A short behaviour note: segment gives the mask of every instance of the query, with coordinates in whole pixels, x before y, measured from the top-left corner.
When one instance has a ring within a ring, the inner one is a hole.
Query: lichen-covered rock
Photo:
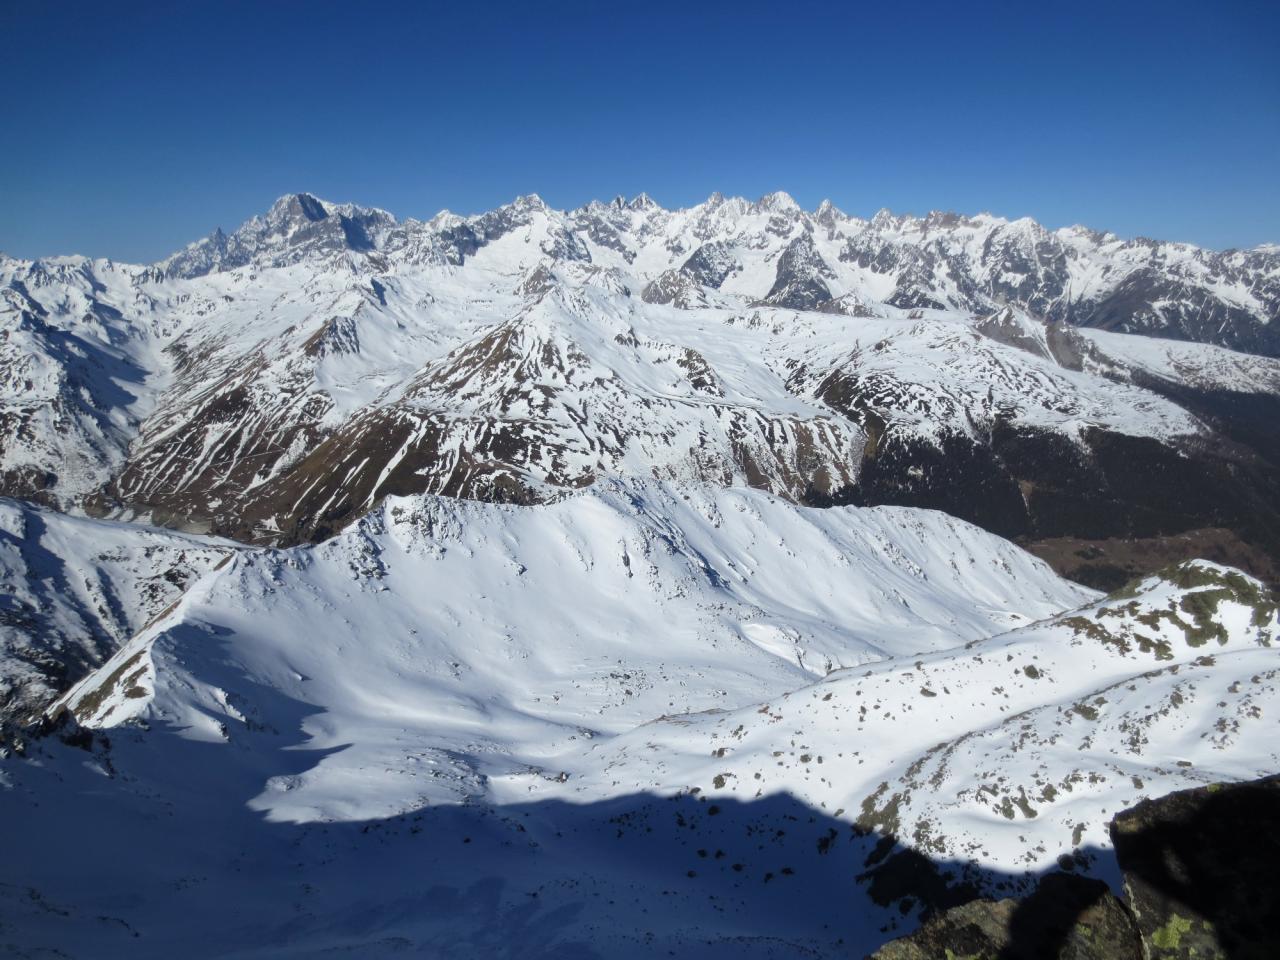
[[[1128,913],[1103,882],[1061,873],[1046,876],[1032,895],[1023,899],[977,900],[948,910],[928,921],[912,935],[889,942],[872,955],[873,960],[1105,960],[1140,960],[1142,955],[1137,933]]]
[[[1145,944],[1148,960],[1216,960],[1258,960],[1280,956],[1280,881],[1275,870],[1280,851],[1280,775],[1248,783],[1211,785],[1147,800],[1115,817],[1110,828],[1128,899]]]

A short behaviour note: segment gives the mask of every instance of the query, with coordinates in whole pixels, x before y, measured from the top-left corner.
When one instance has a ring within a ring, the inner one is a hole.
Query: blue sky
[[[154,260],[219,226],[230,229],[284,193],[302,190],[424,218],[442,208],[475,213],[532,191],[560,208],[645,190],[668,207],[695,204],[714,191],[753,197],[782,188],[810,208],[826,196],[851,213],[981,210],[1225,248],[1280,240],[1280,3],[857,3],[404,3],[22,3],[0,0],[5,138],[0,154],[0,250],[23,257],[75,252],[135,261]]]

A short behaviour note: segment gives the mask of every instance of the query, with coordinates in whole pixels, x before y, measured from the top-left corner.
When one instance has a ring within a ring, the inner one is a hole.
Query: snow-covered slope
[[[70,258],[0,262],[0,495],[0,631],[0,822],[14,824],[0,856],[0,952],[20,956],[775,956],[863,954],[962,874],[978,890],[1009,889],[1057,863],[1111,878],[1108,814],[1145,793],[1274,771],[1276,601],[1255,579],[1209,562],[1182,564],[1108,597],[1066,580],[1002,535],[1044,551],[1087,583],[1115,583],[1211,544],[1273,578],[1280,569],[1280,261],[1275,248],[1220,253],[983,216],[849,218],[828,203],[809,213],[781,193],[667,211],[646,197],[557,212],[532,195],[483,215],[415,221],[299,193],[150,267]],[[1128,567],[1107,562],[1121,541]]]
[[[960,647],[834,672],[821,681],[754,708],[648,725],[590,751],[562,789],[597,797],[601,791],[674,790],[696,785],[713,800],[785,791],[817,809],[844,811],[862,827],[891,835],[936,858],[1004,868],[1044,870],[1083,847],[1106,849],[1108,815],[1140,798],[1219,779],[1251,779],[1278,768],[1280,752],[1267,719],[1280,704],[1280,668],[1274,646],[1280,639],[1276,602],[1257,582],[1225,567],[1194,561],[1070,612]]]
[[[67,508],[75,505],[102,486],[123,463],[141,422],[151,410],[162,376],[163,364],[153,352],[160,342],[145,294],[133,286],[140,270],[74,257],[23,264],[0,256],[0,492]]]
[[[118,647],[173,604],[189,585],[235,552],[236,544],[179,535],[158,529],[76,518],[0,498],[0,719],[31,720],[67,688],[116,652]]]
[[[224,956],[394,955],[405,951],[444,956],[730,956],[863,955],[916,913],[882,896],[875,871],[906,844],[983,884],[1013,883],[1064,855],[1107,877],[1106,810],[1167,787],[1256,774],[1278,761],[1265,719],[1275,708],[1275,607],[1255,581],[1211,564],[1189,566],[1102,600],[1006,542],[939,513],[899,508],[800,508],[755,491],[645,484],[605,484],[537,506],[504,506],[433,497],[395,498],[321,546],[241,552],[191,585],[181,599],[61,701],[97,738],[90,744],[63,715],[67,746],[51,735],[0,765],[0,818],[26,826],[7,846],[0,891],[1,942],[71,953]],[[92,829],[73,828],[92,804]]]
[[[347,532],[313,549],[239,554],[63,699],[85,724],[113,727],[138,717],[217,742],[236,737],[241,724],[283,732],[288,723],[245,689],[263,688],[323,711],[307,728],[317,749],[350,745],[277,795],[270,783],[258,803],[279,819],[386,816],[430,802],[485,795],[484,783],[496,777],[533,777],[574,743],[626,730],[657,716],[746,706],[845,667],[977,639],[1072,605],[1088,595],[1015,547],[945,515],[898,508],[799,510],[759,493],[646,486],[603,487],[536,508],[486,505],[440,498],[394,499]],[[365,782],[376,809],[363,809],[345,790],[354,777]],[[407,737],[415,743],[415,763],[405,769],[398,754]]]

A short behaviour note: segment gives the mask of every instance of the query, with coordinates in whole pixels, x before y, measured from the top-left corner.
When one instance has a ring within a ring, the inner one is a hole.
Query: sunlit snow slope
[[[1009,543],[940,513],[899,508],[798,508],[755,491],[678,488],[655,483],[603,485],[532,508],[421,497],[395,499],[322,546],[236,553],[61,701],[52,734],[0,765],[0,818],[25,828],[8,843],[0,896],[0,943],[89,955],[167,956],[179,950],[203,956],[395,955],[592,957],[862,955],[914,920],[919,907],[869,900],[867,874],[893,850],[915,847],[982,885],[1017,883],[1063,856],[1110,878],[1104,826],[1110,812],[1147,791],[1265,772],[1278,761],[1265,719],[1276,708],[1275,608],[1255,580],[1207,563],[1183,568],[1107,599],[1067,582]]]

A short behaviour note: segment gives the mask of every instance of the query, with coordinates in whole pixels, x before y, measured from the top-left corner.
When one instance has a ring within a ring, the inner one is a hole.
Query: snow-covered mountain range
[[[299,193],[152,266],[73,257],[0,261],[0,816],[10,826],[0,859],[0,953],[13,956],[860,957],[958,897],[1018,893],[1059,868],[1119,883],[1107,823],[1125,805],[1166,791],[1277,772],[1280,533],[1280,247],[1221,253],[988,216],[848,217],[827,202],[810,213],[782,193],[667,211],[646,196],[557,212],[532,195],[483,215],[415,221]]]
[[[531,503],[615,475],[755,486],[800,503],[893,503],[940,508],[1022,542],[1148,537],[1159,555],[1164,538],[1216,530],[1228,558],[1270,578],[1280,546],[1277,487],[1280,253],[1271,247],[1220,253],[985,216],[847,217],[828,203],[808,213],[780,192],[753,202],[716,196],[691,209],[667,211],[646,197],[559,212],[530,195],[482,216],[399,221],[385,212],[294,194],[228,235],[220,232],[153,266],[129,266],[80,258],[0,262],[3,392],[0,396],[0,494],[274,545],[323,539],[392,495],[423,492]],[[1091,582],[1110,587],[1135,571],[1129,561],[1094,564]]]

